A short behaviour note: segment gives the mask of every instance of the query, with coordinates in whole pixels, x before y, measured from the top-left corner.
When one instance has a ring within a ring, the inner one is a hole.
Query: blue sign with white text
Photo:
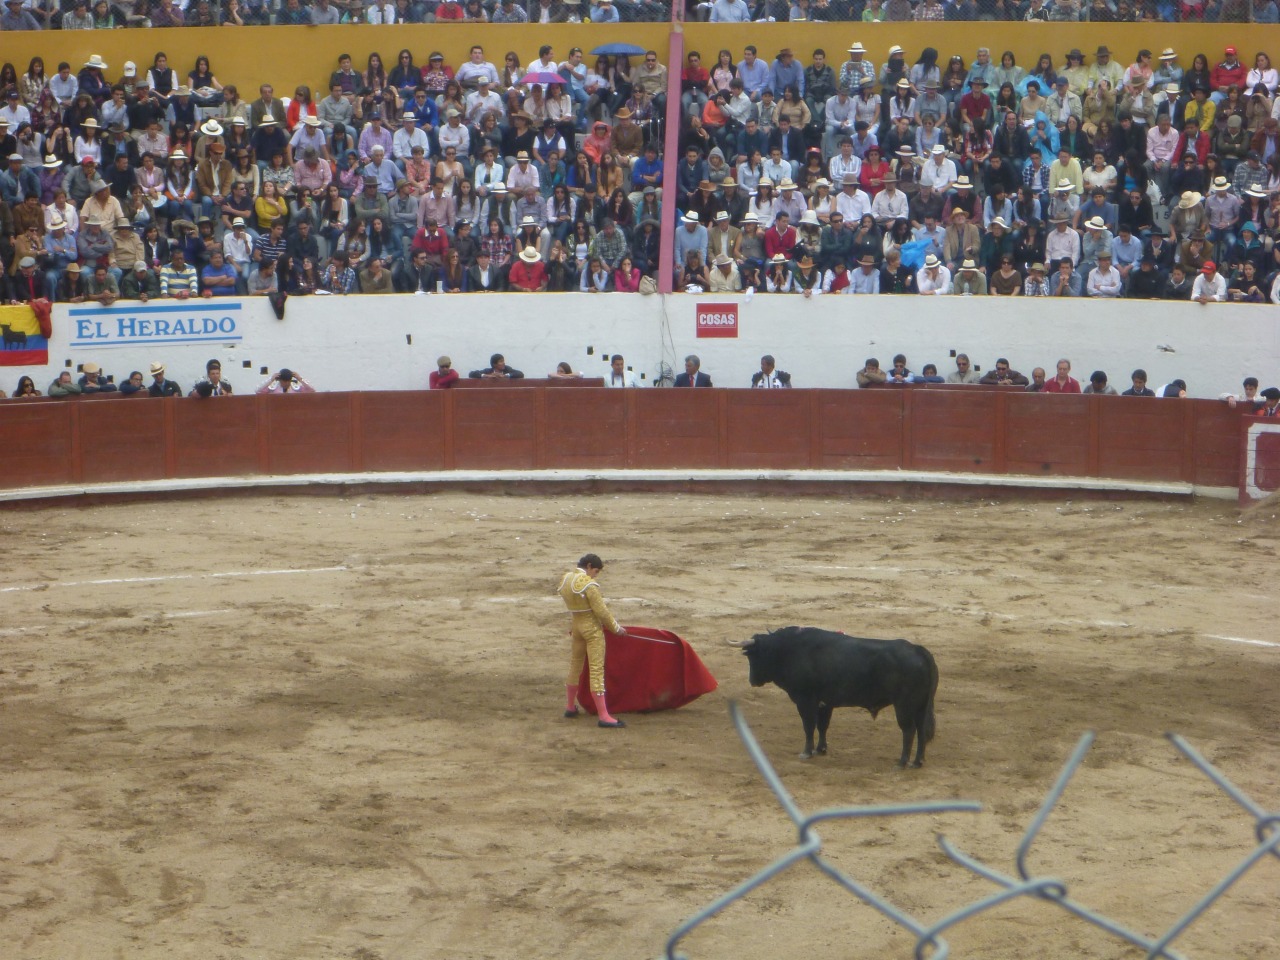
[[[215,298],[208,300],[190,300],[161,305],[136,303],[118,306],[73,307],[69,312],[73,327],[71,347],[131,347],[162,344],[235,343],[243,340],[239,325],[242,303]]]

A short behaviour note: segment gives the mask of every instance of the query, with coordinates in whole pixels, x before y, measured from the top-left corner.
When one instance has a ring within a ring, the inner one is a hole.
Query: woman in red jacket
[[[613,279],[615,292],[637,292],[642,273],[634,266],[631,256],[624,256],[621,260],[618,267],[614,273]]]

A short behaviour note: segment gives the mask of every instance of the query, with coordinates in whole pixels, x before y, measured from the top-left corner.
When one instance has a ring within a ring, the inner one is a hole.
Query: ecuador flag
[[[0,306],[0,334],[4,335],[0,354],[0,366],[42,366],[48,364],[48,340],[43,334],[36,314],[30,305]]]

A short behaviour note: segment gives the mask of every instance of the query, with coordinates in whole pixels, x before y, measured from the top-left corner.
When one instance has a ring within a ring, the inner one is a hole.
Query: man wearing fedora
[[[926,256],[923,265],[917,274],[916,280],[917,292],[922,295],[949,295],[952,291],[952,282],[951,273],[938,257],[931,253]]]
[[[103,374],[100,366],[93,362],[86,362],[81,365],[82,375],[78,382],[81,394],[113,393],[118,391],[117,385]]]
[[[742,283],[738,268],[732,257],[725,253],[720,253],[714,257],[712,269],[709,274],[709,284],[710,292],[715,293],[732,292],[730,293],[742,292]]]
[[[864,79],[876,80],[876,72],[874,63],[866,58],[866,51],[864,45],[860,42],[855,41],[847,50],[849,58],[841,67],[838,81],[840,89],[847,91],[851,95],[856,95],[859,90]]]
[[[184,396],[180,386],[175,382],[166,378],[164,364],[157,361],[150,364],[150,373],[153,379],[152,383],[148,387],[149,396],[156,397]]]

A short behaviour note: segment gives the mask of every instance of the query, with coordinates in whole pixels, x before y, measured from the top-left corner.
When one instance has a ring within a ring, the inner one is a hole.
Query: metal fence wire
[[[936,836],[940,848],[951,860],[996,885],[1000,889],[931,923],[917,919],[854,879],[824,858],[816,826],[823,821],[960,812],[980,812],[981,804],[970,801],[943,801],[871,806],[836,807],[805,815],[789,793],[753,735],[736,701],[729,704],[731,719],[751,759],[797,830],[797,844],[752,876],[713,901],[677,927],[666,942],[665,960],[689,960],[677,947],[693,931],[732,904],[796,864],[806,861],[862,902],[878,911],[917,938],[913,955],[919,960],[947,960],[952,949],[942,935],[947,929],[1017,897],[1028,896],[1055,905],[1079,919],[1145,951],[1147,959],[1189,960],[1171,947],[1175,940],[1259,861],[1269,855],[1280,858],[1280,812],[1269,812],[1242,792],[1180,735],[1166,734],[1176,749],[1252,817],[1258,845],[1209,889],[1161,935],[1152,939],[1071,898],[1066,883],[1058,878],[1032,875],[1027,865],[1032,846],[1095,740],[1095,732],[1087,732],[1081,737],[1024,834],[1015,854],[1014,874],[1002,873],[960,850],[943,835]]]

